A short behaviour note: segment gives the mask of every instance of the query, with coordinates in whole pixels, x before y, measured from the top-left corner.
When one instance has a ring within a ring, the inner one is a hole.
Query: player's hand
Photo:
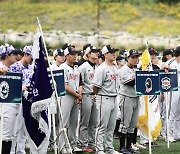
[[[3,68],[0,68],[0,75],[5,75],[7,73],[7,69]]]
[[[26,86],[22,86],[22,91],[26,91],[27,89],[27,87]]]
[[[76,96],[75,94],[76,99],[82,100],[82,95],[80,95],[80,94],[76,92]]]
[[[96,102],[96,95],[93,95],[92,98],[92,102]]]
[[[81,104],[82,102],[82,101],[76,98],[75,100],[75,104]]]
[[[167,74],[170,68],[170,66],[168,65],[163,65],[162,67],[163,71],[164,69]]]

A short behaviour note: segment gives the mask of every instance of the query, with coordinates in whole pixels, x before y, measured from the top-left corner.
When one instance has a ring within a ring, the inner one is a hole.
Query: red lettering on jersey
[[[72,74],[69,74],[69,79],[70,79],[74,80],[75,78],[76,77]]]
[[[91,73],[89,75],[89,79],[93,79],[94,75],[95,74]]]
[[[111,80],[115,80],[116,78],[116,74],[111,74],[110,77]]]

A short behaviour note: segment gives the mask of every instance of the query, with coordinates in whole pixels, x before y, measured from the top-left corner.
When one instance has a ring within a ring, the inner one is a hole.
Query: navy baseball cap
[[[174,51],[174,56],[176,57],[180,56],[180,46],[176,47],[176,49]]]
[[[22,55],[22,53],[23,53],[21,48],[15,48],[13,51],[14,54],[18,55],[18,54]]]
[[[167,49],[163,52],[163,56],[169,55],[169,54],[173,55],[174,50],[172,49]]]
[[[153,48],[148,48],[148,51],[150,55],[154,55],[158,56],[160,54]]]
[[[140,56],[142,54],[137,51],[138,50],[132,49],[130,49],[127,53],[127,57],[131,57]]]
[[[101,50],[103,55],[106,53],[113,53],[120,50],[118,49],[113,48],[111,45],[106,45],[101,49],[103,50]]]
[[[117,56],[116,61],[126,61],[125,57],[119,56]]]

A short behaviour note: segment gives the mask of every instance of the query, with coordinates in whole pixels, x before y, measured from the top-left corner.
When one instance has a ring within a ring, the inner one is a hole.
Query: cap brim
[[[133,57],[140,56],[142,54],[140,53],[136,54],[133,54],[128,57]]]
[[[73,55],[77,54],[77,51],[73,51],[69,52],[69,54]]]

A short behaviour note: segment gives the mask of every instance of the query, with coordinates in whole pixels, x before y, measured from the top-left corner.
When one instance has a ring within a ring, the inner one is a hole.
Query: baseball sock
[[[10,154],[12,141],[2,141],[2,154]]]
[[[114,132],[114,134],[118,135],[119,133],[118,129],[119,131],[119,127],[121,120],[119,118],[117,121],[116,119],[116,124]]]
[[[127,139],[126,147],[127,149],[131,148],[132,139],[133,135],[132,133],[127,133],[127,137],[126,135]]]
[[[136,144],[137,140],[137,128],[135,128],[132,139],[132,143],[135,144]]]
[[[123,149],[121,148],[125,146],[125,138],[126,134],[120,133],[119,134],[120,145],[119,150]]]

